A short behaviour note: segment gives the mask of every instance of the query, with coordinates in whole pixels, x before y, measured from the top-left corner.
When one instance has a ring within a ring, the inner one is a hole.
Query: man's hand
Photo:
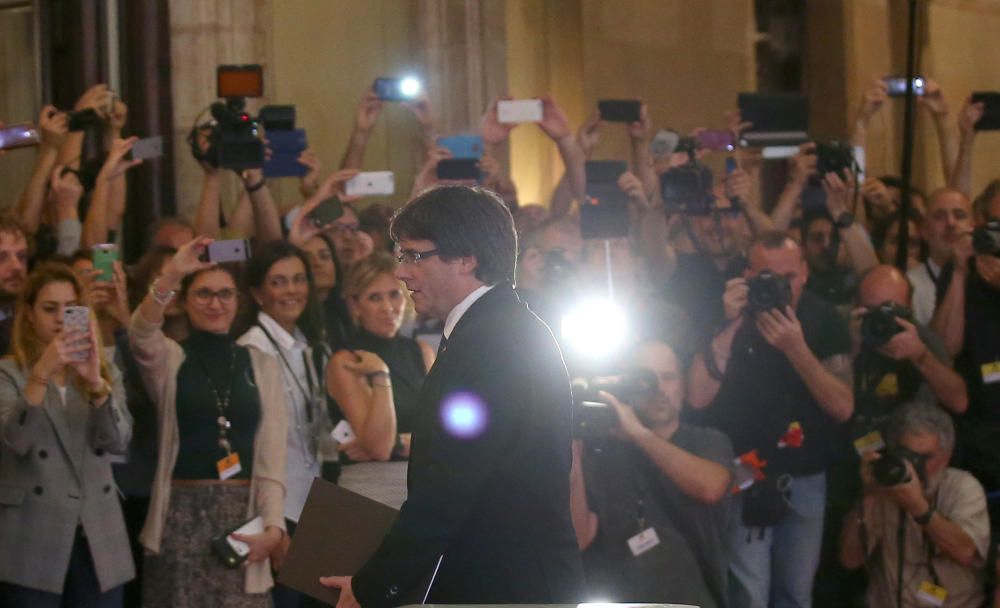
[[[727,198],[736,199],[745,203],[749,202],[751,198],[753,186],[753,180],[749,173],[745,171],[741,168],[737,168],[724,178],[725,192]]]
[[[1000,288],[1000,258],[990,255],[976,255],[976,271],[985,282],[995,288]]]
[[[723,298],[724,309],[726,317],[730,322],[735,321],[740,318],[747,304],[748,298],[748,287],[745,279],[741,277],[729,279],[726,283]]]
[[[649,142],[652,135],[652,130],[651,121],[649,117],[647,104],[641,102],[640,111],[640,120],[627,124],[627,130],[631,140],[634,142]]]
[[[928,354],[928,348],[920,338],[916,328],[912,323],[898,317],[895,322],[904,330],[897,334],[887,343],[879,349],[882,354],[895,360],[903,360],[916,361]]]
[[[39,113],[38,124],[42,134],[42,145],[50,148],[57,149],[60,147],[68,132],[68,118],[66,114],[58,111],[53,105],[45,105]]]
[[[125,160],[125,157],[139,138],[134,136],[127,139],[117,139],[112,142],[111,149],[100,171],[98,178],[110,181],[121,176],[127,171],[143,162],[141,159],[129,160]]]
[[[971,230],[957,237],[951,248],[951,260],[953,264],[955,272],[964,273],[968,272],[969,261],[974,255],[973,241]]]
[[[929,507],[929,503],[923,493],[923,488],[920,480],[911,462],[906,459],[905,463],[909,477],[909,481],[895,486],[887,487],[882,490],[884,496],[895,503],[912,516],[917,516],[926,513]]]
[[[916,97],[917,101],[937,116],[945,116],[949,113],[949,108],[939,84],[935,81],[931,79],[925,79],[924,91],[924,95]]]
[[[838,174],[834,172],[828,172],[823,178],[823,188],[826,194],[826,207],[831,217],[835,220],[843,213],[849,209],[849,204],[854,182],[853,174],[849,171],[847,181],[842,180]]]
[[[337,603],[336,608],[360,608],[360,604],[353,594],[351,583],[353,577],[337,576],[329,576],[325,577],[320,577],[320,582],[324,587],[340,590],[340,595]]]
[[[887,215],[894,210],[895,204],[885,183],[877,178],[869,176],[865,179],[860,188],[860,192],[863,198],[870,203],[873,207],[878,209]]]
[[[50,202],[58,208],[65,207],[71,207],[75,208],[83,194],[84,190],[76,174],[71,171],[64,171],[64,166],[58,164],[53,171],[50,181],[50,189],[48,194]]]
[[[501,97],[492,102],[481,120],[481,134],[484,144],[489,145],[495,145],[503,142],[508,138],[511,130],[517,126],[517,123],[512,124],[500,123],[498,119],[497,107],[498,101],[504,101],[511,100],[511,97]]]
[[[383,105],[383,103],[373,91],[369,90],[362,98],[357,111],[355,121],[355,130],[367,134],[374,128]]]
[[[973,103],[971,96],[966,100],[958,117],[958,124],[960,132],[963,136],[972,137],[976,134],[975,126],[982,117],[985,109],[983,102],[979,102]]]
[[[600,138],[600,129],[603,124],[601,120],[599,111],[595,110],[589,118],[579,128],[577,132],[577,142],[587,158],[589,158],[593,150],[599,142]]]
[[[635,442],[645,434],[650,432],[641,422],[632,407],[623,404],[614,396],[604,391],[599,391],[600,398],[610,404],[615,411],[618,418],[619,426],[616,432],[624,439]]]
[[[563,138],[571,136],[572,132],[569,121],[564,112],[550,95],[545,95],[540,98],[543,104],[543,115],[542,120],[537,123],[550,139],[557,142]]]
[[[618,187],[628,196],[630,202],[641,209],[647,208],[649,204],[642,181],[632,172],[627,171],[618,178],[617,183]]]
[[[304,202],[289,229],[288,241],[297,246],[301,247],[310,239],[324,230],[313,223],[311,216],[312,211],[323,202],[336,195],[343,203],[355,200],[359,197],[348,197],[343,194],[344,183],[359,173],[358,169],[341,169],[328,176],[318,187],[311,197]],[[332,224],[327,228],[332,229]]]
[[[779,350],[790,357],[807,348],[801,325],[791,306],[786,306],[784,311],[775,309],[759,313],[756,318],[756,325],[759,332],[771,346]]]
[[[799,145],[799,152],[790,159],[789,183],[799,187],[804,188],[811,176],[816,174],[817,170],[817,157],[815,153],[816,144],[812,141]]]
[[[888,87],[882,78],[878,77],[871,81],[863,94],[859,111],[859,119],[867,123],[882,106],[888,98]]]
[[[433,109],[425,90],[418,98],[412,101],[402,102],[401,104],[412,112],[423,130],[433,130],[434,126],[434,114]]]

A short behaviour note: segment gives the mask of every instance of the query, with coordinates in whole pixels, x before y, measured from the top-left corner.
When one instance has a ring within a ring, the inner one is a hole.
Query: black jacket
[[[510,286],[498,285],[475,302],[460,319],[422,387],[412,442],[408,479],[408,496],[395,523],[377,551],[353,579],[352,590],[364,608],[420,603],[437,567],[428,601],[432,603],[576,603],[583,588],[583,570],[569,511],[569,485],[572,400],[567,371],[554,337],[546,326],[520,302]]]

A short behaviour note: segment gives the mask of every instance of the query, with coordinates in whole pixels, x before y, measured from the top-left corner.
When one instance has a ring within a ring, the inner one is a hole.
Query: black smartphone
[[[906,95],[906,78],[897,76],[888,76],[883,79],[887,86],[887,92],[889,97],[901,97]],[[913,77],[913,90],[915,96],[923,96],[925,92],[925,79],[919,76]]]
[[[315,226],[321,228],[337,220],[344,214],[344,210],[342,202],[336,197],[331,197],[320,203],[317,207],[313,209],[309,216]]]
[[[970,100],[974,103],[983,103],[984,107],[984,111],[982,116],[975,126],[975,130],[979,131],[988,130],[1000,130],[1000,92],[989,92],[982,91],[973,93]]]
[[[621,175],[627,171],[627,164],[623,161],[586,161],[585,168],[586,179],[588,184],[607,183],[617,184],[617,181]]]
[[[296,117],[296,107],[293,105],[269,105],[261,108],[259,112],[259,120],[266,132],[283,131],[290,131],[295,129]]]
[[[463,180],[461,181],[473,180],[478,181],[480,177],[479,159],[471,158],[452,158],[450,159],[443,159],[438,163],[436,171],[437,178],[441,180]]]
[[[630,123],[639,121],[641,113],[641,102],[638,100],[598,100],[598,107],[601,120],[609,122],[617,122]]]
[[[580,207],[580,218],[581,232],[584,239],[605,239],[627,236],[629,231],[628,198],[618,185],[617,180],[627,169],[627,164],[622,161],[588,161],[585,166],[587,179],[586,184],[587,200]]]
[[[387,101],[410,101],[419,97],[422,89],[422,84],[416,77],[392,78],[382,77],[375,80],[373,84],[373,91],[380,100]]]
[[[247,97],[263,97],[262,65],[248,64],[246,65],[218,65],[217,70],[217,97],[222,98],[233,99]]]
[[[240,262],[249,259],[250,255],[250,245],[248,240],[235,239],[233,240],[220,240],[210,243],[200,258],[204,261],[217,263],[236,262]]]

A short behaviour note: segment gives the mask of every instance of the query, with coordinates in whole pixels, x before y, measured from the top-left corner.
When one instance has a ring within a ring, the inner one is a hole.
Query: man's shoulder
[[[948,466],[942,474],[939,491],[943,500],[949,495],[962,495],[977,494],[983,496],[985,501],[985,492],[981,483],[970,473],[964,470]]]
[[[681,423],[674,435],[672,442],[679,447],[697,456],[711,460],[730,467],[733,456],[732,441],[722,432],[713,428],[698,426],[687,423]]]

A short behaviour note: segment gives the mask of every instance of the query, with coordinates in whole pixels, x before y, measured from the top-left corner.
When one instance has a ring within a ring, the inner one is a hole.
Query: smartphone
[[[500,100],[497,104],[497,114],[499,123],[512,123],[535,122],[541,121],[543,116],[543,105],[541,100],[533,99],[525,100]]]
[[[724,130],[705,130],[696,135],[697,148],[701,149],[717,151],[733,151],[735,148],[735,139],[732,132]]]
[[[84,306],[65,306],[63,313],[63,335],[74,334],[81,337],[76,342],[82,342],[85,336],[89,340],[90,328],[90,312],[88,307]],[[90,353],[86,351],[74,355],[71,360],[76,362],[85,361],[89,358]]]
[[[440,160],[437,166],[436,175],[439,180],[453,180],[464,181],[473,180],[478,181],[481,176],[478,159],[472,158],[452,158]]]
[[[217,263],[236,262],[240,262],[249,259],[250,255],[250,245],[248,240],[235,239],[231,240],[220,240],[210,243],[201,258],[205,261]]]
[[[618,187],[617,180],[627,169],[627,164],[622,161],[589,161],[585,164],[587,201],[580,208],[580,218],[581,232],[584,239],[606,239],[627,236],[629,232],[628,199],[626,194]]]
[[[109,244],[98,244],[93,246],[92,253],[94,268],[101,273],[94,278],[98,281],[110,282],[114,280],[114,263],[119,260],[117,245],[108,243]]]
[[[269,105],[260,108],[258,119],[268,133],[279,131],[290,131],[295,129],[296,115],[296,105]]]
[[[979,131],[984,130],[1000,130],[1000,92],[988,92],[982,91],[973,93],[970,100],[974,103],[984,103],[984,109],[983,115],[975,125],[975,130]]]
[[[888,76],[882,79],[887,85],[889,97],[901,97],[906,95],[906,77]],[[915,96],[923,96],[925,92],[925,79],[919,76],[913,77],[913,90]]]
[[[298,162],[298,158],[307,147],[306,131],[302,129],[268,131],[266,135],[268,142],[267,146],[271,152],[270,158],[266,160],[263,166],[263,175],[268,178],[287,177],[304,177],[308,172],[308,168]]]
[[[249,64],[245,65],[217,65],[217,97],[231,99],[249,97],[263,97],[263,89],[262,66],[257,64]]]
[[[453,136],[442,137],[438,139],[438,145],[447,149],[451,152],[453,158],[471,158],[480,159],[483,154],[483,141],[481,136],[477,135],[455,135]]]
[[[609,122],[617,122],[630,123],[640,121],[641,111],[641,102],[638,100],[598,100],[598,107],[601,120]]]
[[[236,568],[245,561],[250,551],[249,546],[244,542],[231,538],[231,534],[249,535],[260,534],[264,532],[264,527],[262,518],[258,516],[239,526],[211,539],[210,544],[212,551],[225,566],[231,568]]]
[[[417,99],[420,95],[422,88],[421,81],[414,77],[394,78],[381,77],[376,79],[373,84],[372,90],[379,99],[385,101],[409,101]]]
[[[163,141],[161,136],[156,136],[137,140],[130,150],[130,160],[144,159],[142,160],[158,158],[163,156]]]
[[[336,197],[332,197],[325,200],[312,210],[310,214],[310,218],[315,226],[321,228],[339,219],[344,214],[343,203]]]
[[[392,171],[367,171],[363,173],[359,173],[344,183],[344,193],[350,196],[354,196],[377,195],[382,194],[387,195],[396,193],[395,180],[394,182]]]
[[[623,161],[586,161],[585,168],[586,180],[588,184],[609,183],[617,185],[617,181],[620,176],[627,171],[627,164]]]
[[[356,436],[349,422],[345,419],[339,422],[333,429],[330,434],[332,438],[341,444],[345,444],[355,440]]]
[[[41,143],[41,133],[35,126],[29,123],[8,126],[0,130],[0,150],[7,150],[24,147],[34,146]]]

